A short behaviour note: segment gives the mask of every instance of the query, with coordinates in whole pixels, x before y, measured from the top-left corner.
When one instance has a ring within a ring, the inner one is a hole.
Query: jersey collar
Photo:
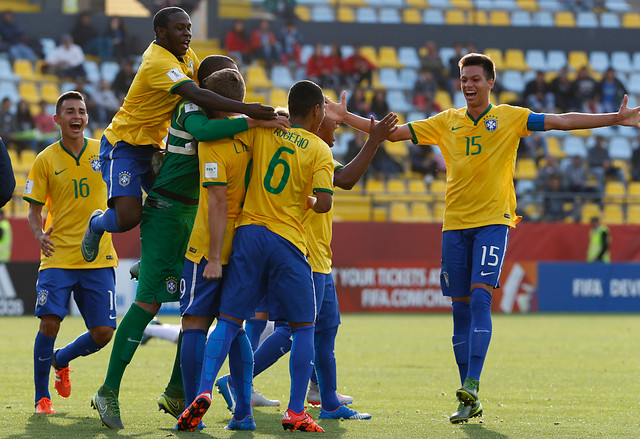
[[[492,106],[492,104],[490,103],[487,109],[476,119],[474,119],[472,115],[469,112],[467,108],[466,114],[474,123],[474,125],[478,125],[476,124],[491,110]]]
[[[82,155],[86,149],[88,142],[87,138],[84,138],[84,145],[77,157],[67,149],[65,147],[62,142],[62,140],[59,141],[61,148],[75,160],[76,160],[76,163],[79,167],[80,163],[80,159]]]

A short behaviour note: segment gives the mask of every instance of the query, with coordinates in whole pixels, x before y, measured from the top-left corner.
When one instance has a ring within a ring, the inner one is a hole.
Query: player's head
[[[227,68],[238,70],[238,68],[234,60],[228,56],[220,55],[209,55],[203,59],[198,69],[198,83],[203,84],[204,79],[213,73],[220,70]]]
[[[209,90],[214,92],[226,98],[242,102],[244,98],[246,90],[245,84],[242,76],[238,70],[231,68],[224,68],[224,69],[217,71],[206,77],[203,81],[203,86]]]
[[[316,132],[316,135],[322,139],[326,143],[331,147],[335,146],[334,145],[335,141],[334,133],[338,126],[336,122],[329,119],[325,117],[320,125],[320,126]]]
[[[476,66],[480,66],[484,73],[485,79],[490,80],[495,80],[495,65],[489,56],[483,54],[475,53],[468,53],[460,59],[458,65],[462,73],[462,69],[466,67]]]
[[[81,93],[77,91],[68,91],[61,95],[56,102],[56,113],[54,116],[54,122],[60,126],[63,139],[71,139],[75,140],[84,136],[84,130],[88,121],[88,116],[84,99]]]
[[[325,111],[324,104],[324,95],[322,90],[318,85],[311,81],[307,80],[303,80],[294,84],[290,89],[288,95],[288,107],[291,119],[304,120],[310,125],[304,127],[312,132],[316,132],[321,123],[324,118]]]
[[[495,66],[491,58],[485,55],[476,53],[469,53],[461,58],[459,62],[460,71],[461,89],[467,102],[467,107],[483,107],[489,104],[489,96],[495,81]]]
[[[178,7],[168,7],[162,9],[156,13],[153,19],[153,25],[157,43],[177,56],[182,56],[186,54],[191,40],[191,21],[189,15],[182,9]]]

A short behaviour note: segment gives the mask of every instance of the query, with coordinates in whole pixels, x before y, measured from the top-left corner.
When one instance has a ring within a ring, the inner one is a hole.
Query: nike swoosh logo
[[[141,340],[135,340],[129,337],[127,340],[127,341],[140,344],[141,342]]]
[[[110,314],[109,318],[113,320],[117,319],[117,316],[111,316]]]
[[[44,359],[40,357],[38,357],[38,360],[41,361],[46,361],[52,359],[52,356],[45,358]]]
[[[483,271],[480,272],[481,276],[486,276],[492,274],[496,273],[494,272],[486,272],[486,273]]]
[[[487,333],[491,331],[484,329],[483,329],[474,328],[474,333],[486,332]]]
[[[452,127],[451,130],[454,131],[459,129],[463,127],[464,126],[459,126],[457,127]]]
[[[464,344],[467,342],[465,341],[461,342],[459,342],[452,345],[454,347],[459,345]]]
[[[59,171],[55,171],[55,173],[54,171],[55,175],[58,175],[65,171],[67,168],[64,169]]]

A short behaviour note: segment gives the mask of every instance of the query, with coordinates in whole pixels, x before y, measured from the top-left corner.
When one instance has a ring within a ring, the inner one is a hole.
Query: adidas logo
[[[285,411],[285,413],[283,417],[283,420],[291,420],[291,417],[289,415],[289,411],[287,411],[289,410]]]
[[[6,265],[4,264],[0,264],[0,316],[19,315],[24,315],[24,304],[23,300],[18,298],[11,278]]]

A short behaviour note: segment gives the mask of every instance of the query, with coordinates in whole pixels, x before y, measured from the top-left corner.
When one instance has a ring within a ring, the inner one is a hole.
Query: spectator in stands
[[[316,83],[322,87],[324,76],[324,49],[323,44],[319,43],[315,45],[313,54],[308,58],[306,68],[306,75],[308,79]]]
[[[83,95],[87,112],[89,119],[87,126],[90,130],[96,129],[96,124],[99,120],[99,110],[98,105],[95,99],[93,94],[94,90],[91,84],[87,85],[86,81],[83,77],[78,77],[75,82],[74,89]]]
[[[640,181],[640,135],[638,135],[635,147],[634,147],[630,161],[631,175],[633,181]]]
[[[282,49],[282,61],[284,65],[299,67],[301,66],[301,61],[300,57],[303,41],[302,34],[293,21],[287,21],[285,27],[281,29],[280,36],[280,42]]]
[[[532,158],[536,161],[536,165],[539,166],[541,160],[547,156],[547,145],[546,138],[540,131],[534,131],[530,136],[522,138],[520,146],[518,149],[518,158],[523,157],[528,157]]]
[[[347,102],[347,110],[352,113],[356,114],[362,117],[367,117],[371,114],[370,105],[366,98],[364,89],[360,87],[356,87]],[[361,143],[357,143],[360,145]]]
[[[385,143],[381,143],[377,151],[365,173],[364,178],[366,179],[373,175],[378,179],[387,179],[396,175],[403,170],[401,165],[394,160],[384,147]],[[361,148],[367,140],[366,134],[357,130],[355,132],[355,137],[349,142],[347,152],[345,156],[345,162],[349,162],[357,155]]]
[[[551,180],[553,177],[557,177],[562,178],[562,174],[560,169],[554,156],[548,155],[545,159],[544,165],[538,169],[538,171],[535,182],[536,189],[540,192],[550,191],[552,186]]]
[[[130,60],[125,60],[121,63],[119,72],[116,75],[112,84],[112,88],[121,103],[122,103],[132,83],[135,76],[134,67],[134,63]]]
[[[322,87],[332,89],[337,92],[341,91],[345,83],[344,72],[344,62],[339,44],[331,44],[329,54],[324,59],[324,79]]]
[[[110,40],[101,36],[91,21],[91,15],[87,12],[83,12],[78,15],[77,20],[71,31],[71,35],[74,43],[80,46],[85,54],[98,56],[101,59],[107,59],[111,57],[112,51]]]
[[[386,90],[382,89],[377,89],[374,93],[371,100],[370,107],[370,112],[374,115],[377,120],[382,120],[389,112],[389,106],[387,101],[387,97]]]
[[[29,41],[26,36],[23,35],[20,39],[19,42],[13,45],[9,49],[9,53],[12,60],[20,59],[24,59],[33,62],[37,61],[39,58],[33,48],[29,45]]]
[[[2,43],[1,47],[2,51],[8,51],[10,47],[20,42],[22,37],[27,35],[26,34],[24,26],[14,20],[14,16],[12,11],[7,10],[3,14],[0,23],[0,35]]]
[[[564,66],[557,77],[553,79],[549,85],[549,90],[553,95],[556,108],[560,112],[568,112],[572,107],[572,84],[568,75],[568,67]]]
[[[86,72],[83,65],[85,59],[83,49],[79,46],[73,43],[73,38],[67,34],[61,38],[61,44],[49,53],[45,61],[45,65],[47,69],[52,68],[61,78],[86,78]]]
[[[106,31],[105,32],[105,38],[109,40],[108,46],[111,49],[108,58],[121,59],[125,58],[133,54],[138,52],[134,39],[130,37],[124,21],[121,17],[114,16],[109,19]]]
[[[432,72],[429,70],[421,70],[415,83],[413,89],[413,97],[412,101],[414,106],[425,114],[429,106],[433,107],[433,100],[438,89],[438,83],[435,79]],[[428,110],[437,112],[441,111],[431,108]]]
[[[346,59],[344,68],[348,80],[351,84],[360,86],[364,80],[368,81],[370,87],[372,84],[372,74],[376,67],[373,63],[361,54],[360,47],[359,45],[354,45],[354,53]]]
[[[13,134],[17,129],[17,123],[15,115],[11,110],[12,106],[12,100],[8,97],[2,99],[0,114],[0,135],[7,143],[11,143],[13,140]]]
[[[606,71],[602,80],[597,84],[596,93],[596,97],[604,112],[617,112],[619,105],[627,91],[622,82],[616,77],[616,73],[613,67],[609,67]]]
[[[448,76],[448,82],[449,92],[453,98],[456,92],[460,90],[460,69],[458,65],[459,60],[465,55],[463,43],[457,41],[454,45],[454,55],[450,58],[448,68],[449,75]]]
[[[280,50],[279,43],[274,34],[270,29],[270,24],[269,20],[264,19],[259,22],[258,28],[254,29],[251,36],[251,48],[254,58],[264,60],[267,69],[270,70],[274,63],[278,62],[280,59]]]
[[[251,61],[250,56],[250,44],[246,34],[243,20],[235,20],[232,27],[226,35],[225,40],[225,47],[229,56],[233,58],[240,66],[248,64]]]
[[[597,105],[596,99],[597,83],[590,74],[586,66],[582,66],[577,73],[576,79],[572,82],[571,89],[571,93],[574,97],[573,110],[577,111],[581,111],[589,113],[594,113],[601,112]]]
[[[606,177],[615,177],[626,186],[626,180],[624,174],[621,169],[612,165],[608,150],[605,146],[605,139],[601,136],[596,136],[595,143],[593,147],[588,150],[587,161],[590,173],[595,176],[598,182],[600,191],[602,194],[604,192]]]
[[[437,178],[439,166],[438,162],[435,158],[435,154],[432,146],[411,145],[409,149],[409,154],[412,172],[421,174],[427,184]]]
[[[264,3],[265,7],[269,12],[277,15],[284,19],[291,21],[296,18],[295,8],[297,1],[295,0],[265,0]]]
[[[111,120],[118,110],[120,106],[120,102],[107,80],[102,79],[99,86],[99,89],[93,93],[93,98],[96,103],[96,107],[98,118],[98,122],[105,127]]]
[[[558,175],[552,175],[549,180],[549,186],[545,191],[543,197],[544,216],[543,217],[546,222],[562,222],[566,217],[568,212],[565,209],[565,203],[570,202],[571,198],[562,190],[562,178]]]
[[[420,56],[421,70],[431,72],[432,76],[438,84],[442,84],[445,76],[445,67],[439,55],[438,49],[435,42],[431,40],[428,40],[420,51]]]
[[[573,193],[576,195],[590,196],[595,203],[600,203],[601,199],[598,195],[599,191],[596,187],[592,186],[589,182],[587,169],[581,157],[577,155],[573,156],[569,165],[565,167],[563,171],[564,185],[567,191]],[[575,204],[579,207],[579,203]]]
[[[39,103],[39,113],[33,116],[34,124],[39,133],[38,151],[40,151],[53,142],[60,136],[52,114],[48,112],[48,105],[46,101],[42,100]]]
[[[29,149],[36,151],[38,150],[38,137],[33,117],[31,114],[29,103],[24,100],[20,100],[17,105],[16,116],[15,118],[16,122],[15,132],[13,134],[13,139],[20,150]]]
[[[554,103],[553,94],[549,91],[549,85],[545,82],[545,73],[539,70],[536,74],[535,78],[530,81],[525,85],[525,89],[523,95],[523,99],[525,106],[536,112],[553,112]]]

